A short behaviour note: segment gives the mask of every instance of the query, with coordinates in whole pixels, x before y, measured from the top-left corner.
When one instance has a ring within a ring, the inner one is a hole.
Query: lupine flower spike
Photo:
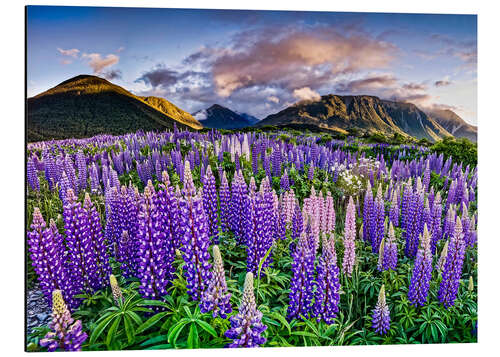
[[[80,351],[82,344],[87,338],[87,334],[82,331],[82,324],[80,320],[75,321],[71,316],[70,312],[64,301],[62,294],[60,290],[54,290],[52,294],[52,306],[53,310],[52,315],[53,318],[49,326],[52,330],[39,342],[42,347],[47,347],[48,351],[51,352],[58,350],[67,351]]]
[[[116,278],[112,273],[109,278],[112,292],[113,298],[116,304],[119,305],[123,302],[123,295],[119,285]]]
[[[243,295],[238,314],[233,316],[230,319],[231,327],[224,335],[234,341],[225,347],[258,347],[266,342],[266,338],[260,335],[268,328],[261,322],[262,314],[257,308],[255,300],[253,282],[253,272],[248,272],[245,279]]]
[[[385,335],[390,329],[390,312],[388,306],[386,302],[385,292],[385,288],[384,283],[380,289],[378,300],[376,306],[373,310],[372,315],[372,327],[375,331],[377,333],[381,335]]]
[[[231,313],[232,309],[230,302],[231,294],[228,292],[222,258],[218,246],[214,244],[213,249],[213,262],[214,260],[212,278],[208,283],[208,287],[203,293],[201,303],[201,312],[205,313],[211,311],[214,318],[218,316],[225,319],[227,314]]]

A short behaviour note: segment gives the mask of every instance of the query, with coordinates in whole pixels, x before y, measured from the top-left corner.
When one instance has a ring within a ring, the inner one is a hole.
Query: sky
[[[193,113],[217,103],[233,110],[263,118],[302,100],[315,100],[326,94],[351,95],[374,95],[387,100],[410,102],[425,110],[451,109],[469,123],[477,125],[477,15],[471,15],[266,11],[83,7],[29,6],[27,13],[27,77],[28,97],[33,96],[79,74],[93,74],[107,79],[138,95],[153,95],[165,98],[186,111]]]

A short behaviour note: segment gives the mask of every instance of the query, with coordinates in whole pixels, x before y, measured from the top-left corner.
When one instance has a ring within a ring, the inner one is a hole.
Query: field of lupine
[[[53,313],[49,326],[39,326],[26,338],[28,351],[249,347],[477,342],[477,170],[420,146],[367,144],[352,136],[344,140],[323,140],[313,134],[290,135],[286,132],[193,133],[174,132],[129,134],[28,144],[27,173],[27,209],[28,289],[41,289]]]

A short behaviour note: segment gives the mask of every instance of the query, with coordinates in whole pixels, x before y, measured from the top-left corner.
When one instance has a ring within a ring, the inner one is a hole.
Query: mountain
[[[254,125],[260,121],[261,120],[251,115],[246,113],[236,112],[238,114],[248,121],[250,125]]]
[[[194,113],[192,115],[202,123],[204,127],[222,129],[237,129],[251,126],[256,123],[256,118],[252,117],[247,114],[235,112],[227,108],[217,104],[215,104],[208,108]]]
[[[301,101],[275,114],[270,115],[256,124],[257,126],[270,125],[282,126],[287,125],[311,127],[345,133],[352,128],[356,128],[362,132],[372,133],[378,131],[390,135],[394,133],[406,134],[419,139],[424,138],[434,141],[451,134],[414,104],[388,101],[374,96],[361,95],[357,96],[340,96],[331,94],[323,96],[318,101]]]
[[[136,131],[141,129],[145,131],[156,130],[162,130],[173,127],[175,122],[179,128],[186,128],[201,129],[202,125],[189,114],[183,111],[165,99],[153,97],[139,97],[122,88],[100,77],[89,75],[80,75],[65,81],[50,89],[27,100],[27,141],[34,141],[52,139],[77,138],[88,137],[103,133],[116,135]]]
[[[454,136],[458,138],[466,138],[473,142],[477,142],[477,126],[474,126],[468,123],[455,113],[452,111],[447,109],[445,110],[430,110],[426,112],[430,116],[439,124]]]

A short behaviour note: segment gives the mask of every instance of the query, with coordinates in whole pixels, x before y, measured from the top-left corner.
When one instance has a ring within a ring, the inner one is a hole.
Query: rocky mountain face
[[[477,142],[477,126],[474,126],[468,123],[459,116],[454,112],[450,110],[446,109],[447,110],[436,110],[428,111],[427,114],[431,117],[451,134],[455,137],[460,138],[466,138],[473,142]]]
[[[323,96],[318,101],[301,101],[275,114],[270,115],[257,123],[257,126],[270,125],[302,125],[346,133],[350,128],[355,128],[365,133],[382,132],[389,135],[397,132],[406,135],[410,135],[419,139],[424,138],[434,141],[451,134],[428,115],[413,104],[382,100],[378,97],[362,95],[358,96],[340,96],[331,94]]]

